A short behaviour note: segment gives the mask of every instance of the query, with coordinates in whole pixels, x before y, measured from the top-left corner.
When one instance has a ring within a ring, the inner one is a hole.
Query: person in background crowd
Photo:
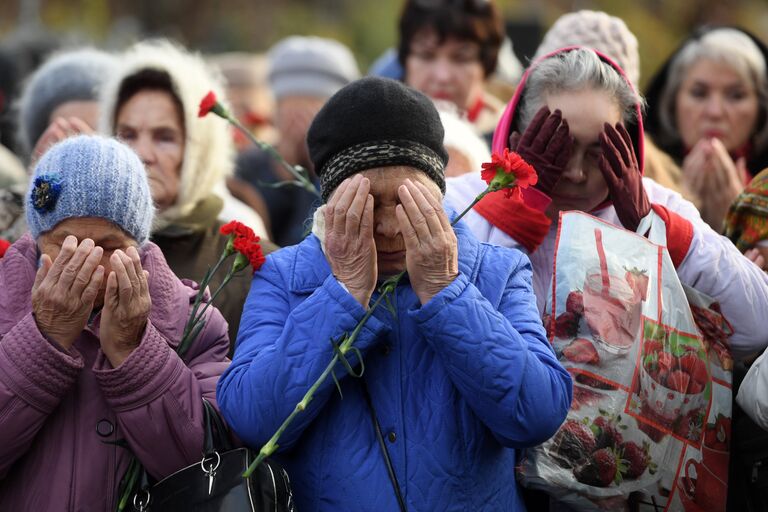
[[[493,1],[473,2],[448,2],[424,0],[407,0],[400,17],[398,55],[399,61],[404,70],[404,83],[435,99],[451,101],[464,113],[482,135],[494,129],[503,108],[503,103],[485,91],[486,80],[495,72],[504,36],[502,17]]]
[[[449,158],[445,170],[445,177],[453,177],[472,172],[479,172],[483,163],[490,161],[491,155],[487,144],[483,138],[478,135],[471,124],[456,113],[455,108],[452,104],[446,105],[441,102],[437,106],[445,133],[443,143]]]
[[[117,68],[118,60],[114,55],[92,48],[79,48],[59,52],[50,57],[44,64],[33,73],[23,90],[19,103],[19,135],[20,143],[27,157],[32,164],[51,146],[69,136],[80,133],[93,133],[98,127],[99,111],[98,98],[102,87],[106,79],[114,74]]]
[[[227,366],[228,339],[225,322],[215,306],[207,309],[205,326],[183,360],[175,352],[197,291],[174,275],[158,247],[148,241],[154,210],[144,167],[134,152],[116,140],[80,134],[53,146],[38,162],[25,202],[30,232],[14,243],[0,262],[0,410],[5,411],[0,417],[0,509],[9,511],[56,510],[115,510],[119,483],[134,454],[153,478],[159,479],[199,460],[203,444],[203,397],[213,402],[217,379]]]
[[[158,211],[151,239],[160,247],[170,267],[179,277],[199,282],[209,268],[216,263],[226,243],[226,237],[219,236],[219,228],[227,221],[236,219],[252,227],[257,234],[264,235],[264,226],[255,212],[229,195],[223,180],[232,170],[234,150],[228,124],[216,116],[198,117],[199,102],[210,90],[223,99],[222,87],[205,66],[201,59],[166,41],[146,41],[133,46],[121,58],[120,66],[102,89],[100,131],[116,136],[135,150],[147,168],[153,200]],[[236,335],[243,304],[250,285],[250,276],[240,272],[222,292],[219,305],[228,323],[232,339]],[[223,276],[217,274],[211,282],[211,288],[216,290]]]
[[[482,241],[504,246],[525,248],[529,253],[534,271],[534,288],[542,314],[551,284],[559,211],[581,210],[634,232],[652,208],[666,222],[668,250],[682,282],[716,299],[735,330],[729,341],[735,358],[745,358],[768,346],[768,331],[762,328],[763,319],[768,317],[768,276],[739,252],[730,241],[714,232],[701,218],[695,207],[679,195],[642,176],[643,160],[642,99],[617,65],[594,50],[580,48],[563,50],[535,63],[526,73],[515,97],[510,103],[495,132],[493,150],[498,153],[511,146],[539,172],[539,184],[524,191],[522,201],[507,200],[503,194],[489,194],[464,218],[472,232]],[[465,175],[448,181],[447,202],[457,209],[464,209],[487,185],[475,175]]]
[[[724,27],[703,27],[695,32],[670,58],[651,82],[647,92],[648,110],[647,129],[661,149],[671,155],[681,166],[685,185],[698,199],[702,217],[715,231],[721,232],[724,219],[729,207],[752,176],[768,166],[768,69],[768,48],[755,37],[740,29]]]
[[[622,68],[635,90],[639,91],[640,69],[638,41],[622,19],[601,11],[581,10],[563,15],[552,25],[543,38],[534,55],[534,61],[562,48],[573,46],[582,46],[594,49],[608,56]],[[644,143],[645,176],[665,187],[680,193],[685,197],[695,203],[695,197],[683,187],[681,170],[670,157],[658,149],[646,135]]]
[[[556,431],[566,415],[571,399],[571,380],[548,343],[535,306],[529,262],[520,252],[478,243],[461,224],[452,228],[442,206],[446,155],[438,112],[426,96],[394,80],[372,77],[353,82],[334,95],[316,116],[308,135],[309,152],[320,177],[324,206],[316,212],[313,234],[298,245],[273,253],[254,277],[232,366],[223,376],[217,391],[222,412],[239,437],[255,448],[266,442],[334,356],[331,340],[351,331],[365,314],[379,282],[407,269],[409,278],[400,283],[391,302],[395,311],[379,308],[373,312],[356,343],[366,364],[363,381],[338,373],[343,401],[330,378],[319,390],[304,412],[282,435],[278,456],[291,476],[298,509],[322,511],[398,511],[395,484],[409,510],[523,510],[514,475],[517,450],[538,444]],[[389,477],[365,398],[367,393],[387,438],[386,445],[393,470]]]
[[[269,63],[267,57],[263,55],[240,52],[232,52],[212,56],[207,59],[211,66],[218,70],[224,78],[226,89],[226,97],[236,118],[260,140],[270,143],[276,141],[276,134],[272,125],[272,120],[274,113],[274,100],[267,78]],[[252,143],[245,138],[239,130],[233,130],[236,150],[241,152],[252,147]]]
[[[253,133],[257,139],[272,144],[276,139],[276,133],[272,123],[274,108],[274,100],[267,81],[268,62],[266,56],[245,53],[234,52],[212,56],[208,62],[222,73],[226,84],[226,97],[231,105],[232,112],[244,127]],[[248,183],[233,175],[226,178],[227,188],[232,195],[255,210],[264,222],[265,228],[269,233],[269,211],[262,195]],[[239,154],[254,147],[252,142],[237,129],[233,127],[232,132],[236,150]]]
[[[276,102],[274,125],[279,133],[275,149],[292,165],[300,165],[312,172],[313,167],[306,148],[306,133],[313,118],[329,97],[345,85],[358,78],[360,74],[354,56],[346,46],[334,40],[315,37],[292,36],[280,41],[269,50],[269,83]],[[275,184],[293,179],[292,175],[264,151],[254,148],[242,154],[237,161],[237,176],[251,185],[264,197],[269,214],[271,239],[280,246],[292,245],[300,242],[307,234],[309,221],[317,204],[316,196],[305,190],[291,186],[273,188],[266,184]]]
[[[30,76],[23,89],[18,106],[19,142],[26,159],[32,164],[52,145],[69,136],[81,133],[93,133],[98,123],[98,95],[104,80],[114,72],[118,61],[111,54],[91,48],[79,48],[61,51],[54,54]],[[0,237],[12,242],[21,237],[26,230],[22,202],[28,179],[25,171],[20,179],[23,183],[0,193]]]
[[[768,260],[768,168],[757,175],[746,187],[731,206],[725,220],[725,234],[746,256],[764,269]]]
[[[486,89],[492,96],[503,102],[508,101],[513,96],[515,88],[523,72],[523,67],[514,52],[512,40],[506,36],[499,51],[496,69],[486,82]],[[397,49],[389,48],[369,67],[368,76],[377,76],[399,80],[403,80],[404,71],[399,61]]]

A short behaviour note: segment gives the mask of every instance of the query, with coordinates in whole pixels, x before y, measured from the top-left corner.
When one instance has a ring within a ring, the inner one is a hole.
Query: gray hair
[[[677,94],[687,73],[694,64],[703,59],[714,61],[728,65],[745,80],[753,85],[757,94],[759,108],[763,115],[757,117],[764,119],[768,108],[768,83],[766,79],[766,62],[762,53],[754,41],[746,34],[736,29],[728,28],[719,28],[708,32],[700,38],[691,40],[679,51],[670,64],[666,82],[659,99],[658,110],[660,132],[657,137],[660,144],[672,146],[682,144],[675,118],[675,102]],[[761,149],[768,141],[768,123],[763,123],[754,136],[756,146]]]
[[[616,100],[622,114],[624,124],[637,122],[637,104],[644,108],[644,99],[617,70],[608,63],[603,61],[594,51],[582,48],[560,53],[542,61],[532,68],[526,84],[522,102],[519,110],[520,114],[516,129],[521,132],[526,128],[542,105],[546,104],[546,96],[566,91],[597,90],[603,91]]]

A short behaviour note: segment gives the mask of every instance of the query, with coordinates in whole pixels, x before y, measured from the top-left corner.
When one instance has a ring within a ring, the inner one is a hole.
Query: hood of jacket
[[[519,121],[518,108],[526,92],[526,85],[531,72],[542,62],[559,54],[579,49],[588,49],[598,55],[601,60],[614,68],[627,83],[632,90],[636,90],[621,67],[606,55],[596,50],[579,46],[570,46],[547,54],[534,61],[525,72],[517,88],[513,97],[508,104],[494,132],[492,143],[492,152],[497,153],[502,153],[504,149],[509,147],[509,137],[512,131],[519,130],[518,125]],[[642,110],[641,104],[637,103],[635,107],[637,111],[637,121],[630,124],[625,125],[632,139],[635,152],[642,173],[644,166],[644,144]]]
[[[661,124],[660,111],[661,98],[667,84],[672,63],[683,49],[690,41],[700,39],[713,30],[726,28],[736,30],[743,33],[753,41],[763,56],[768,71],[768,47],[752,33],[738,27],[725,25],[705,25],[696,30],[679,45],[649,82],[645,96],[649,106],[645,124],[645,128],[657,146],[680,163],[686,152],[681,142],[668,141],[663,135],[664,131]],[[747,168],[753,176],[768,166],[768,125],[761,129],[767,134],[762,137],[758,147],[754,147],[747,163]],[[763,124],[768,123],[768,113],[763,113]]]
[[[100,132],[115,134],[118,94],[125,80],[141,71],[149,69],[164,72],[169,76],[174,93],[181,103],[185,134],[185,147],[178,198],[175,204],[156,216],[155,228],[162,228],[189,214],[201,200],[210,194],[216,184],[232,172],[234,163],[234,147],[226,121],[214,115],[198,118],[199,103],[209,91],[213,91],[222,103],[225,96],[221,78],[208,68],[200,56],[186,51],[165,40],[153,40],[135,44],[121,58],[121,64],[115,75],[104,84],[100,100]]]

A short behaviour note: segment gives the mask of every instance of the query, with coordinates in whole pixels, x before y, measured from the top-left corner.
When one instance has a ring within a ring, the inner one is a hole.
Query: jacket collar
[[[292,262],[291,272],[290,291],[294,293],[311,293],[320,286],[331,273],[330,267],[322,250],[319,239],[314,234],[310,234],[307,238],[296,246],[296,252]],[[474,237],[464,223],[460,221],[454,228],[458,240],[459,264],[459,271],[469,277],[471,282],[474,281],[479,270],[481,251],[482,246]],[[456,214],[449,210],[449,217],[454,218]]]

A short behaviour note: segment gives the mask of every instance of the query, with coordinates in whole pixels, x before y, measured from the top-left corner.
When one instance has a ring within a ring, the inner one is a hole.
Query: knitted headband
[[[441,191],[445,191],[444,168],[448,157],[443,145],[444,130],[438,113],[432,102],[426,96],[394,80],[375,77],[369,77],[354,82],[346,86],[330,98],[314,119],[307,135],[309,152],[320,180],[323,200],[327,200],[338,185],[346,178],[358,172],[373,168],[399,166],[409,166],[422,171],[440,187]]]
[[[444,164],[440,157],[429,148],[417,142],[402,140],[384,140],[368,143],[364,143],[353,146],[338,153],[331,158],[323,169],[321,175],[321,185],[323,200],[327,201],[332,191],[336,189],[342,181],[358,172],[374,168],[392,166],[408,166],[416,168],[422,171],[440,187],[441,191],[445,194]]]

